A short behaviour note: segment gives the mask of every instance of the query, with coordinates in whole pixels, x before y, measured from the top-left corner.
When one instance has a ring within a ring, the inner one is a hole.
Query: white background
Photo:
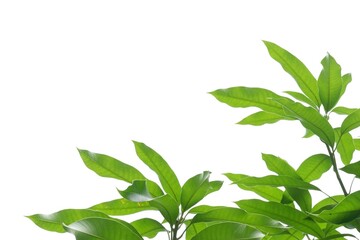
[[[70,234],[57,234],[41,230],[23,216],[38,213],[50,213],[66,208],[83,208],[119,197],[115,189],[127,186],[114,180],[101,178],[86,168],[78,155],[76,147],[114,156],[141,169],[146,169],[136,157],[131,140],[142,141],[159,152],[177,172],[181,182],[204,170],[212,170],[214,179],[225,179],[224,192],[213,196],[215,203],[227,204],[252,195],[231,186],[220,173],[231,172],[261,176],[267,173],[261,158],[261,152],[274,154],[286,159],[295,166],[312,154],[326,151],[317,139],[302,139],[303,131],[299,124],[286,122],[260,127],[242,126],[234,124],[254,109],[233,109],[216,101],[208,92],[221,88],[236,86],[264,87],[274,91],[297,90],[295,83],[268,54],[261,40],[272,41],[287,49],[301,59],[317,77],[321,69],[320,62],[328,50],[343,67],[343,73],[352,72],[353,80],[341,104],[358,108],[360,104],[359,94],[360,60],[359,7],[356,1],[270,1],[266,0],[236,1],[13,1],[3,0],[0,4],[0,193],[1,212],[0,219],[1,239],[74,239]],[[337,183],[328,181],[321,187],[331,194],[341,193]],[[330,171],[327,176],[334,177]]]

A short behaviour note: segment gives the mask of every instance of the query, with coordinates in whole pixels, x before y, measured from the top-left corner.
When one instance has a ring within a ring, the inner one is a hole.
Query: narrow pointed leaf
[[[345,199],[338,203],[335,207],[330,210],[325,210],[318,215],[321,218],[331,223],[336,224],[341,224],[352,221],[353,220],[360,217],[360,191],[358,191],[346,196],[346,198]]]
[[[305,138],[309,138],[313,136],[314,136],[314,134],[311,130],[307,129],[305,129],[306,131],[304,136],[302,137]]]
[[[196,214],[201,213],[205,213],[219,208],[223,208],[223,206],[218,206],[202,205],[198,205],[200,206],[196,206],[189,210],[189,213]]]
[[[273,113],[284,117],[284,113],[282,107],[279,103],[273,101],[272,99],[277,99],[282,97],[269,90],[260,88],[236,87],[225,89],[220,89],[210,93],[221,102],[225,103],[232,107],[239,107],[243,108],[250,107],[256,107],[262,109],[263,111]]]
[[[360,109],[359,109],[355,111],[348,116],[346,117],[341,126],[341,130],[342,134],[349,132],[354,129],[355,129],[360,126]]]
[[[43,229],[49,231],[64,233],[65,229],[63,228],[63,224],[70,224],[82,219],[92,217],[98,217],[107,218],[108,216],[104,213],[97,211],[85,209],[66,209],[50,214],[38,214],[26,216],[38,226]]]
[[[77,240],[117,240],[121,239],[132,240],[141,240],[143,239],[130,224],[123,221],[119,220],[100,218],[88,218],[76,222],[64,227],[67,232],[71,233],[75,236]]]
[[[154,199],[149,202],[151,206],[157,208],[165,219],[167,221],[172,225],[175,224],[179,214],[179,208],[178,204],[169,194],[162,196]]]
[[[209,187],[207,194],[206,192],[206,196],[221,189],[222,185],[223,185],[223,181],[211,181],[210,183],[209,181],[210,187],[210,189]]]
[[[316,135],[325,143],[334,147],[335,137],[333,129],[330,124],[319,112],[314,109],[310,107],[306,107],[299,103],[295,103],[290,101],[285,101],[282,99],[275,99],[284,106],[285,112],[290,116],[295,118],[299,120],[305,128],[310,130]]]
[[[357,108],[349,108],[340,106],[335,108],[331,111],[340,115],[349,115],[359,109]]]
[[[329,53],[321,62],[323,66],[323,69],[320,74],[318,82],[320,98],[326,112],[328,112],[336,105],[339,100],[341,96],[342,88],[342,84],[341,67]]]
[[[264,235],[259,231],[255,229],[245,225],[236,223],[227,222],[225,223],[221,223],[210,226],[206,228],[199,233],[191,239],[194,240],[239,240],[243,239],[250,240],[261,240]]]
[[[320,101],[319,92],[316,79],[304,64],[297,58],[292,54],[286,50],[275,44],[264,40],[264,42],[267,48],[271,57],[279,63],[280,63],[284,70],[292,76],[304,94],[312,100],[318,106],[320,106]]]
[[[265,202],[260,200],[254,199],[248,200],[241,200],[236,202],[239,207],[249,212],[261,214],[272,218],[273,219],[280,221],[296,229],[312,235],[316,237],[320,238],[324,237],[324,234],[317,223],[315,222],[304,213],[291,207],[284,205],[280,203],[270,202]]]
[[[135,146],[136,152],[139,158],[151,169],[157,174],[162,185],[166,193],[170,194],[176,201],[180,202],[181,187],[179,182],[175,174],[168,164],[159,154],[149,147],[144,144],[139,142],[133,141]]]
[[[337,152],[339,153],[341,160],[342,161],[344,165],[348,165],[351,161],[353,157],[353,155],[355,151],[355,147],[353,141],[353,139],[350,133],[343,133],[341,137],[340,140],[337,145]],[[337,135],[341,134],[339,129],[339,131],[336,131]],[[340,136],[336,136],[339,137],[340,137]]]
[[[198,214],[193,218],[192,223],[203,222],[210,222],[214,221],[223,222],[234,222],[248,225],[253,227],[263,232],[270,233],[274,234],[286,231],[288,229],[278,222],[271,219],[271,218],[258,214],[248,213],[241,209],[228,207],[224,207],[222,208],[214,209],[208,212],[204,213]]]
[[[152,200],[154,198],[149,192],[145,180],[135,180],[126,190],[120,191],[119,192],[122,197],[133,202],[144,202]]]
[[[331,160],[329,156],[324,154],[316,154],[304,160],[301,164],[297,170],[297,173],[304,181],[309,182],[319,179],[322,175],[322,174],[326,172],[331,168],[332,164]]]
[[[141,236],[149,238],[154,238],[159,232],[163,232],[166,231],[166,230],[162,224],[157,221],[153,219],[148,218],[145,218],[141,219],[131,222],[131,224],[137,231]]]
[[[360,161],[356,162],[351,164],[349,164],[344,167],[339,170],[341,170],[345,172],[350,174],[354,174],[357,178],[360,178]]]
[[[261,111],[250,115],[247,117],[241,120],[238,124],[245,125],[251,125],[258,126],[266,124],[270,124],[275,123],[281,120],[291,120],[291,118],[288,118],[277,114]]]
[[[312,107],[316,109],[318,108],[316,104],[317,103],[315,103],[306,96],[303,94],[298,92],[290,91],[285,91],[285,93],[289,94],[291,96],[295,99],[302,102],[307,104]]]
[[[342,88],[341,95],[343,95],[345,93],[347,86],[352,80],[352,75],[349,73],[348,73],[342,76]]]
[[[286,190],[294,201],[298,204],[301,209],[302,210],[306,212],[310,212],[312,208],[312,198],[310,192],[307,190],[302,189],[292,188],[287,187]]]
[[[133,202],[123,198],[122,199],[118,199],[106,202],[101,203],[93,206],[88,209],[92,210],[99,211],[112,216],[118,216],[127,215],[143,211],[149,210],[153,210],[156,208],[151,207],[148,202]]]
[[[324,199],[320,201],[313,207],[312,212],[315,213],[321,210],[322,209],[326,208],[330,209],[334,207],[334,206],[345,198],[345,196],[343,195],[335,195],[337,196],[332,196]],[[330,206],[330,208],[327,207]]]
[[[265,162],[269,170],[274,172],[278,174],[279,175],[294,177],[295,178],[299,178],[298,174],[296,172],[293,168],[288,162],[281,158],[270,154],[264,154],[263,152],[262,157],[262,158]]]

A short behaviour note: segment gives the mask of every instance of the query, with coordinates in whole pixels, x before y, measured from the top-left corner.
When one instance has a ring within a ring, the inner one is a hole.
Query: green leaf
[[[332,196],[324,199],[320,201],[313,207],[312,212],[315,213],[322,210],[322,209],[326,208],[330,209],[334,207],[338,202],[342,201],[345,197],[344,195],[335,195],[337,196]]]
[[[254,199],[248,200],[241,200],[235,203],[241,208],[249,212],[261,214],[282,222],[292,227],[305,233],[307,233],[320,238],[324,237],[324,234],[317,223],[315,222],[304,213],[292,207],[287,206],[280,203],[272,202],[265,202],[260,200]]]
[[[341,170],[345,172],[350,174],[354,174],[357,178],[360,178],[360,161],[356,162],[351,164],[349,164],[344,167],[339,170]]]
[[[210,187],[211,188],[209,188],[207,193],[206,196],[221,189],[222,185],[223,185],[223,181],[211,181],[210,183],[209,181]]]
[[[315,109],[317,109],[318,108],[315,103],[306,96],[303,94],[298,92],[290,91],[285,91],[285,93],[289,94],[291,96],[295,99],[302,102],[307,104]]]
[[[300,231],[290,228],[288,231],[288,233],[283,233],[275,235],[273,235],[269,236],[269,240],[299,240],[304,238],[304,234]]]
[[[353,143],[356,150],[360,151],[360,139],[353,139]]]
[[[357,191],[345,197],[345,199],[338,203],[335,207],[330,210],[325,210],[318,215],[321,218],[331,223],[336,224],[343,224],[347,222],[349,222],[359,217],[360,215],[360,191]]]
[[[186,240],[190,240],[196,235],[203,230],[209,226],[209,224],[207,223],[202,222],[194,224],[189,225],[190,223],[190,221],[186,222],[185,222],[187,226],[186,235]]]
[[[296,178],[291,177],[287,176],[276,176],[268,175],[270,176],[260,177],[252,177],[244,178],[234,183],[239,184],[241,184],[249,186],[261,186],[263,185],[268,186],[279,187],[281,186],[286,187],[303,189],[308,190],[318,190],[320,189],[313,185]]]
[[[359,109],[357,108],[349,108],[340,106],[335,108],[331,111],[340,115],[349,115]]]
[[[210,173],[209,171],[205,171],[201,174],[199,174],[187,180],[182,188],[181,198],[181,202],[182,210],[185,211],[192,207],[206,196],[211,187],[209,181]]]
[[[299,103],[295,103],[290,101],[285,101],[282,99],[275,99],[284,106],[285,112],[290,116],[298,119],[305,128],[310,130],[316,135],[325,143],[333,147],[335,141],[335,137],[333,129],[330,124],[319,112],[314,109],[310,107],[306,107]]]
[[[136,180],[125,190],[121,191],[119,190],[120,195],[126,199],[131,201],[134,202],[144,202],[152,200],[154,198],[149,192],[147,188],[146,180]]]
[[[281,105],[271,99],[276,99],[285,98],[280,96],[269,90],[261,88],[236,87],[235,87],[225,89],[220,89],[210,93],[221,102],[225,103],[232,107],[239,107],[243,108],[252,107],[256,107],[262,109],[263,111],[273,113],[284,117],[284,113]]]
[[[304,181],[309,182],[319,179],[322,175],[322,174],[326,172],[331,168],[332,164],[331,160],[329,156],[324,154],[317,154],[311,156],[303,161],[297,170],[297,173]]]
[[[223,208],[223,206],[216,206],[204,205],[200,205],[195,207],[194,207],[188,211],[190,212],[188,213],[195,214],[209,212],[209,211],[220,208]]]
[[[93,206],[89,208],[89,209],[102,212],[106,214],[114,216],[118,216],[127,215],[143,211],[150,210],[154,210],[154,208],[150,206],[148,202],[133,202],[123,198],[122,199],[118,199],[107,202],[104,202]]]
[[[153,219],[148,218],[145,218],[141,219],[131,222],[131,224],[141,236],[149,238],[154,238],[159,232],[163,232],[167,231],[162,224],[157,221]]]
[[[311,195],[308,190],[299,189],[295,188],[291,188],[287,187],[286,190],[288,192],[292,199],[294,199],[301,209],[302,210],[306,212],[310,212],[312,207],[312,199]]]
[[[175,224],[179,214],[179,208],[178,204],[169,194],[162,196],[154,199],[149,202],[151,206],[157,208],[165,219],[167,221],[172,225]]]
[[[264,154],[263,152],[262,157],[262,158],[265,162],[269,170],[274,172],[278,174],[279,175],[288,176],[296,178],[299,178],[298,174],[288,162],[281,158],[270,154]]]
[[[348,116],[346,117],[341,126],[341,130],[342,134],[344,134],[351,131],[352,130],[360,126],[360,109],[359,109],[355,111]]]
[[[279,63],[280,63],[284,70],[292,76],[304,94],[308,97],[319,107],[321,102],[320,103],[319,91],[315,77],[311,73],[305,65],[297,58],[288,51],[273,43],[264,40],[264,42],[267,48],[271,57]]]
[[[337,138],[340,138],[337,145],[337,152],[340,154],[341,160],[342,161],[344,165],[348,165],[351,161],[353,157],[353,153],[355,152],[355,147],[353,141],[353,139],[350,133],[345,133],[341,135],[340,130],[334,132],[337,134]]]
[[[263,232],[270,233],[274,234],[286,231],[288,229],[279,223],[280,222],[275,221],[268,217],[258,214],[248,213],[241,209],[228,207],[224,207],[218,208],[205,213],[198,214],[193,218],[192,223],[203,222],[210,222],[214,221],[223,222],[234,222],[248,225],[253,227]]]
[[[64,233],[65,229],[63,228],[63,224],[70,224],[77,221],[85,218],[94,217],[98,217],[107,218],[108,216],[104,213],[92,210],[84,209],[66,209],[50,214],[38,214],[26,216],[38,226],[43,229],[49,231]]]
[[[342,84],[341,67],[329,53],[321,62],[323,66],[323,69],[320,74],[318,82],[320,98],[326,112],[328,112],[336,105],[339,100],[341,96],[342,88]]]
[[[306,131],[304,136],[302,137],[305,138],[309,138],[313,136],[314,136],[314,134],[311,130],[307,129],[305,129]]]
[[[343,95],[345,93],[347,85],[352,81],[352,75],[349,73],[348,73],[342,76],[342,88],[341,95]]]
[[[74,234],[77,240],[117,240],[121,239],[132,240],[141,240],[143,239],[130,224],[123,221],[119,220],[100,218],[88,218],[76,222],[64,227],[67,232]]]
[[[196,235],[192,240],[238,240],[242,239],[251,240],[261,240],[264,235],[259,231],[255,229],[245,225],[236,223],[225,222],[227,223],[223,223],[215,224],[206,228]]]
[[[144,143],[133,141],[135,146],[136,152],[139,158],[151,169],[157,174],[162,185],[166,193],[170,194],[176,201],[180,202],[181,187],[179,182],[175,174],[168,164],[159,154],[149,147],[144,144]]]
[[[238,124],[245,125],[251,125],[258,126],[266,124],[270,124],[275,123],[281,120],[293,120],[277,114],[261,111],[250,115],[239,122],[238,123]]]
[[[225,174],[224,174],[227,178],[237,184],[238,187],[244,190],[251,191],[262,197],[267,200],[277,202],[281,202],[283,195],[283,191],[275,187],[267,186],[248,186],[238,183],[241,180],[249,177],[248,175],[240,174],[227,173]]]

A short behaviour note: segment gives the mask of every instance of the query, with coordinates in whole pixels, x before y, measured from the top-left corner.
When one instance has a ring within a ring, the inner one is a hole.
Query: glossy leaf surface
[[[127,215],[143,211],[149,210],[153,210],[156,208],[151,207],[148,202],[133,202],[123,198],[122,199],[118,199],[98,204],[91,207],[89,209],[102,212],[106,214],[114,216],[118,216]]]
[[[126,190],[120,191],[119,192],[122,197],[133,202],[144,202],[152,200],[154,198],[149,192],[147,187],[146,180],[135,180]]]
[[[163,232],[166,231],[166,230],[162,224],[157,221],[153,219],[147,218],[144,218],[131,222],[131,224],[141,236],[149,238],[154,238],[159,232]]]
[[[151,206],[157,208],[165,219],[171,224],[174,224],[176,221],[179,214],[179,206],[177,202],[169,195],[163,195],[165,196],[158,197],[154,199],[149,202]]]

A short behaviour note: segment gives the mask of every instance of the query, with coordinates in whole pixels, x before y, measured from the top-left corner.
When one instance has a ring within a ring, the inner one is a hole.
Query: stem
[[[336,159],[334,153],[334,151],[330,149],[329,145],[326,144],[326,147],[328,151],[331,161],[332,161],[333,169],[336,175],[338,181],[345,196],[349,195],[348,194],[345,187],[343,183],[337,167]]]

